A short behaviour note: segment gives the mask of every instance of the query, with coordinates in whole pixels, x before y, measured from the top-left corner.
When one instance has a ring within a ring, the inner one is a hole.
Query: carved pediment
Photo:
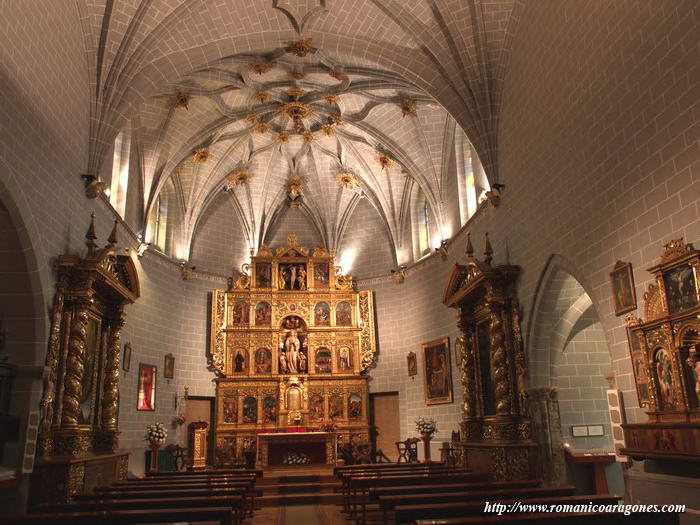
[[[652,321],[663,317],[666,313],[664,302],[659,286],[655,283],[649,285],[647,292],[644,293],[645,309],[645,317],[647,321]]]

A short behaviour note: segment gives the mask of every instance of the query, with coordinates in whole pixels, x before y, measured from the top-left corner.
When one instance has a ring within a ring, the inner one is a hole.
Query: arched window
[[[463,224],[475,213],[480,203],[486,198],[485,193],[491,189],[480,162],[472,146],[463,130],[457,128],[455,135],[455,148],[457,168],[460,218]]]
[[[130,144],[130,133],[128,129],[121,130],[115,139],[111,182],[109,198],[110,203],[121,217],[125,218],[129,170]]]
[[[419,256],[421,257],[431,252],[430,243],[431,234],[430,225],[430,215],[426,197],[420,189],[417,198],[417,218],[418,222],[417,226],[418,230],[418,248]]]

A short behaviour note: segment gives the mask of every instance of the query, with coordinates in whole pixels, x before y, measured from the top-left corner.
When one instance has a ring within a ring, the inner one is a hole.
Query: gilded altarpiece
[[[700,252],[679,238],[667,244],[663,248],[660,263],[647,270],[655,276],[644,296],[644,320],[629,316],[627,322],[631,358],[639,404],[647,408],[648,422],[623,424],[625,447],[618,452],[636,459],[662,459],[700,462]]]
[[[321,247],[311,250],[297,244],[296,236],[290,235],[286,246],[272,250],[264,245],[233,280],[229,290],[212,291],[211,338],[210,356],[212,367],[216,373],[216,460],[218,465],[227,465],[240,459],[244,450],[257,440],[259,433],[283,432],[294,429],[318,430],[322,423],[332,421],[336,426],[339,440],[346,442],[352,439],[369,440],[367,370],[375,360],[376,344],[373,296],[371,291],[354,291],[351,276],[342,275],[334,262],[334,255]],[[259,463],[266,466],[268,458],[258,457]]]
[[[86,236],[87,256],[63,255],[56,260],[57,286],[51,317],[51,329],[46,360],[38,444],[38,455],[31,481],[30,505],[67,502],[75,496],[126,478],[129,453],[118,451],[119,378],[122,330],[125,323],[124,306],[139,298],[139,282],[135,266],[130,256],[116,246],[116,223],[105,248],[97,249],[93,217]]]
[[[536,477],[536,447],[531,437],[531,423],[527,415],[525,383],[526,365],[520,326],[520,313],[515,287],[516,280],[520,270],[518,266],[491,266],[492,251],[487,238],[486,257],[483,262],[473,257],[473,248],[469,239],[465,264],[456,264],[449,278],[444,297],[444,304],[457,310],[460,333],[455,344],[463,389],[463,412],[459,442],[456,451],[459,464],[481,472],[487,472],[496,479],[531,479]]]

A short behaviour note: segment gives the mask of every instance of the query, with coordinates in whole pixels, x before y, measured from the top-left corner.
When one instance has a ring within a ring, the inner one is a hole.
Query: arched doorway
[[[536,434],[541,435],[540,446],[545,479],[552,482],[564,482],[567,476],[562,447],[567,445],[574,451],[610,452],[614,450],[606,393],[613,369],[604,331],[590,297],[578,278],[576,270],[563,258],[554,255],[548,264],[540,283],[529,329],[530,387],[534,423],[538,428]],[[589,427],[597,427],[594,431],[588,432]],[[575,472],[568,472],[569,480]]]

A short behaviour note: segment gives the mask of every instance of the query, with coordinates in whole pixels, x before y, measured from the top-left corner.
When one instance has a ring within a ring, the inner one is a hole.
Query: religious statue
[[[295,374],[306,371],[306,356],[303,350],[303,339],[300,338],[296,329],[292,329],[287,334],[284,339],[280,344],[280,365],[281,369],[286,369],[287,373]]]
[[[235,366],[234,371],[237,372],[242,372],[244,371],[245,359],[241,352],[239,350],[236,355],[235,360],[234,358]]]

